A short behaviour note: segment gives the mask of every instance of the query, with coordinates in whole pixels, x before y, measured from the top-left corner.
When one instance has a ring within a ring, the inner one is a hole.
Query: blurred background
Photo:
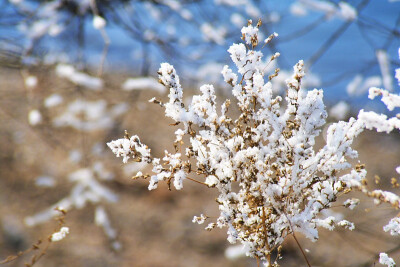
[[[165,149],[171,150],[175,128],[169,125],[172,121],[165,119],[161,108],[146,101],[153,96],[165,101],[168,93],[157,81],[157,71],[161,62],[169,62],[175,66],[183,84],[185,97],[198,93],[199,84],[213,83],[221,100],[231,95],[220,74],[224,65],[232,65],[227,50],[231,44],[241,42],[241,29],[250,18],[255,24],[260,18],[262,40],[274,32],[280,35],[262,49],[267,70],[273,73],[276,67],[281,69],[279,76],[273,80],[275,93],[285,95],[285,81],[292,73],[292,66],[300,59],[305,59],[307,74],[302,86],[310,89],[322,87],[331,122],[357,115],[359,108],[388,113],[380,100],[368,100],[368,88],[374,86],[398,93],[399,87],[393,73],[399,68],[400,26],[400,1],[380,0],[329,1],[317,0],[278,1],[234,0],[162,0],[144,1],[122,0],[59,0],[45,1],[23,0],[0,0],[0,257],[4,259],[30,247],[39,239],[44,240],[59,226],[54,219],[56,205],[69,209],[65,219],[72,233],[62,242],[53,244],[36,266],[256,266],[255,260],[232,256],[224,229],[208,232],[191,222],[194,215],[219,213],[215,202],[216,192],[188,182],[182,192],[168,191],[166,184],[149,193],[146,181],[134,181],[130,179],[137,171],[150,172],[149,166],[135,163],[123,164],[106,146],[106,142],[123,137],[125,129],[140,136],[142,141],[150,147],[155,156],[162,156]],[[400,242],[382,233],[382,228],[396,213],[384,207],[379,210],[367,199],[350,215],[341,207],[342,199],[334,210],[357,225],[355,231],[321,231],[321,240],[314,244],[302,238],[313,266],[373,266],[379,252],[385,251],[399,261]],[[359,150],[361,163],[366,163],[371,186],[391,190],[390,177],[398,177],[394,169],[399,165],[400,147],[398,132],[390,135],[365,132],[354,146]],[[299,250],[289,236],[283,254],[282,266],[304,266]],[[5,266],[21,266],[32,261],[32,253],[27,253]],[[269,57],[277,51],[282,55],[273,64],[268,64]]]

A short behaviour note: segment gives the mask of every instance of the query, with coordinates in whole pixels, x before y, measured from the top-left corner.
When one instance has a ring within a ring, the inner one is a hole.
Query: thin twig
[[[289,219],[285,213],[283,211],[283,213],[288,221],[290,227],[292,231],[292,234],[297,244],[300,249],[305,260],[308,266],[308,267],[312,267],[303,249],[295,235],[295,233],[291,223]]]
[[[292,230],[292,234],[296,242],[302,253],[304,258],[305,258],[306,261],[308,266],[311,267],[311,264],[310,264],[306,255],[299,242],[295,235],[294,231],[293,233],[293,228]]]
[[[192,181],[206,186],[209,187],[206,183],[202,182],[192,178],[188,177],[186,177],[187,179]]]

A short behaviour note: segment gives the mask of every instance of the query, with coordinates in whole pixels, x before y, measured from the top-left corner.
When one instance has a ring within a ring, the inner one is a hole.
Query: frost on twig
[[[361,121],[363,121],[368,129],[372,129],[374,128],[379,132],[386,132],[388,133],[395,129],[400,130],[400,123],[399,114],[396,116],[388,119],[386,115],[382,114],[378,114],[372,111],[367,112],[363,110],[361,110],[358,116]],[[387,90],[373,87],[369,89],[369,98],[373,99],[378,96],[381,96],[381,101],[385,104],[389,111],[392,111],[396,108],[400,107],[400,96],[397,94],[390,93]],[[400,67],[396,71],[395,77],[400,85]],[[400,47],[399,49],[399,59],[400,57]]]
[[[347,161],[358,157],[358,153],[351,148],[354,139],[364,128],[363,122],[352,118],[347,122],[343,121],[332,124],[327,131],[326,144],[319,150],[314,149],[316,139],[320,134],[327,115],[323,101],[323,91],[315,89],[307,92],[302,89],[302,80],[305,75],[303,60],[295,64],[293,77],[287,80],[287,93],[284,101],[281,96],[274,96],[271,80],[276,76],[264,72],[262,61],[263,53],[256,49],[258,43],[258,28],[250,24],[242,29],[244,44],[233,44],[228,51],[237,69],[237,74],[226,65],[221,72],[225,82],[231,86],[235,101],[227,100],[219,107],[217,103],[214,86],[207,84],[200,87],[201,94],[193,96],[190,104],[184,105],[182,87],[174,67],[167,63],[162,63],[159,72],[159,81],[169,89],[169,99],[167,103],[151,100],[165,108],[165,115],[181,126],[175,133],[174,152],[165,151],[163,159],[153,157],[135,135],[107,143],[113,152],[125,162],[131,157],[136,161],[145,161],[152,164],[154,174],[150,176],[149,190],[157,188],[158,183],[163,181],[180,191],[187,179],[218,190],[219,194],[216,200],[220,213],[215,222],[209,223],[206,229],[211,230],[215,227],[226,227],[229,243],[241,242],[246,248],[247,255],[265,261],[267,265],[271,263],[271,253],[281,245],[286,236],[300,232],[313,241],[318,240],[318,226],[333,228],[334,224],[352,230],[355,225],[345,220],[338,221],[333,217],[321,218],[321,212],[330,208],[339,195],[354,190],[369,192],[365,187],[366,170],[363,165],[353,166]],[[239,116],[231,117],[227,114],[231,105],[239,111]],[[194,217],[194,222],[202,223],[211,219],[207,216]],[[345,202],[344,206],[352,208],[357,204],[357,200]],[[386,202],[387,193],[382,193],[379,198]],[[269,60],[275,60],[278,54]]]
[[[139,162],[146,162],[151,163],[150,156],[150,149],[145,145],[141,143],[138,136],[133,136],[131,137],[127,136],[123,139],[120,139],[107,143],[109,147],[117,157],[122,157],[125,164],[129,160],[127,159],[132,158]]]
[[[384,114],[379,114],[372,111],[367,112],[361,109],[358,116],[359,121],[362,121],[368,129],[376,129],[377,132],[385,132],[389,133],[395,129],[400,130],[400,113],[390,119]],[[369,89],[369,98],[373,99],[378,96],[381,96],[381,101],[385,104],[389,111],[392,111],[396,108],[400,107],[400,96],[397,94],[389,93],[391,85],[387,90],[374,87]],[[374,198],[375,202],[377,205],[383,202],[391,204],[396,209],[400,209],[400,197],[397,195],[391,192],[379,190],[374,190],[370,192],[363,189],[362,191],[370,197]],[[387,225],[383,227],[384,232],[389,232],[393,236],[399,235],[400,231],[400,219],[398,214],[397,216],[391,219]],[[386,253],[380,253],[379,263],[389,266],[394,266],[396,265],[393,259],[389,257]],[[395,72],[395,76],[400,86],[400,67]],[[392,184],[394,187],[398,187],[397,179],[392,178]],[[396,168],[396,172],[400,174],[400,166]],[[398,53],[400,59],[400,47]],[[383,56],[387,58],[387,55]]]

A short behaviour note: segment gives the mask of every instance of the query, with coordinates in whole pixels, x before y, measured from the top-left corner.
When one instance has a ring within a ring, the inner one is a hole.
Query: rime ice
[[[268,267],[271,262],[271,253],[284,242],[285,237],[295,232],[300,232],[313,241],[318,240],[318,227],[333,229],[336,225],[351,230],[356,226],[347,220],[339,220],[333,216],[324,217],[324,211],[328,210],[340,195],[347,191],[358,190],[378,200],[398,205],[398,198],[384,191],[368,191],[364,185],[366,171],[363,165],[354,166],[347,161],[358,157],[358,152],[351,148],[353,141],[364,129],[364,121],[353,119],[332,124],[327,131],[326,144],[319,150],[314,150],[315,140],[320,134],[327,115],[323,101],[323,90],[302,90],[302,80],[305,75],[303,60],[294,65],[294,73],[286,81],[287,93],[285,98],[274,95],[273,80],[278,74],[278,70],[268,76],[262,63],[263,52],[256,50],[258,42],[258,26],[254,27],[250,24],[242,30],[244,44],[233,44],[228,50],[238,73],[226,66],[222,70],[223,79],[232,89],[235,105],[229,99],[217,106],[214,87],[208,84],[200,87],[200,94],[192,97],[192,101],[186,106],[183,101],[183,91],[174,67],[167,63],[162,63],[158,72],[160,82],[169,89],[169,100],[166,104],[154,99],[150,101],[165,107],[165,115],[173,119],[178,128],[175,132],[174,152],[165,151],[163,159],[152,157],[149,150],[138,151],[136,145],[131,143],[131,138],[138,140],[135,135],[107,143],[113,152],[125,162],[130,158],[141,162],[144,158],[153,165],[153,175],[137,174],[145,178],[150,177],[149,190],[156,189],[161,181],[165,181],[169,187],[173,186],[179,191],[192,174],[197,178],[189,178],[208,187],[216,188],[219,195],[216,200],[220,213],[214,222],[209,223],[206,230],[218,227],[226,229],[229,243],[240,243],[246,247],[247,255],[265,261]],[[194,216],[193,221],[199,224],[212,219],[208,215]],[[342,205],[352,209],[358,202],[353,198]],[[240,112],[237,117],[232,118],[227,114],[230,107]],[[275,54],[269,61],[275,60],[279,54]]]

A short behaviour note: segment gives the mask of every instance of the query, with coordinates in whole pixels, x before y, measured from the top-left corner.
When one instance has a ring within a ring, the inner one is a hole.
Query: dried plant
[[[231,86],[239,114],[236,119],[227,114],[232,101],[226,99],[219,114],[213,85],[204,85],[200,88],[201,94],[193,97],[189,106],[184,105],[182,88],[174,67],[167,63],[162,63],[159,72],[159,81],[169,89],[169,102],[163,103],[155,99],[149,100],[164,107],[166,116],[183,126],[175,131],[174,152],[166,151],[163,159],[153,157],[149,148],[141,142],[138,136],[130,136],[107,143],[111,150],[126,163],[131,158],[135,161],[153,164],[153,175],[145,175],[140,172],[135,177],[150,178],[149,190],[156,189],[160,181],[164,181],[178,190],[182,189],[185,180],[191,180],[218,190],[219,217],[205,228],[211,230],[216,227],[227,228],[228,242],[233,243],[242,242],[249,256],[264,262],[265,266],[278,266],[277,260],[280,256],[280,247],[286,236],[293,235],[301,250],[295,233],[300,232],[313,241],[318,240],[318,227],[333,229],[336,225],[351,230],[355,227],[353,223],[332,217],[324,218],[321,212],[332,207],[338,196],[357,190],[383,202],[390,202],[394,207],[399,207],[399,196],[383,191],[368,191],[366,184],[366,170],[362,164],[353,165],[347,160],[358,158],[358,152],[351,148],[354,138],[365,129],[363,121],[352,118],[332,124],[327,130],[326,143],[320,150],[315,150],[315,141],[326,122],[327,113],[323,101],[323,91],[315,89],[307,92],[301,89],[301,81],[305,74],[303,60],[294,65],[294,74],[287,82],[287,93],[285,99],[280,96],[274,96],[271,80],[279,74],[279,68],[272,74],[264,73],[263,53],[257,49],[260,45],[258,33],[260,22],[254,28],[250,20],[248,26],[241,29],[243,43],[232,45],[228,51],[237,69],[238,75],[226,65],[222,71],[225,82]],[[360,201],[350,198],[342,206],[352,209]],[[203,214],[194,218],[194,222],[203,223],[212,218]],[[273,33],[262,43],[263,47],[278,35]],[[280,54],[276,53],[268,62],[274,61]],[[278,251],[276,260],[271,258],[274,251]],[[310,264],[302,251],[308,265]]]

